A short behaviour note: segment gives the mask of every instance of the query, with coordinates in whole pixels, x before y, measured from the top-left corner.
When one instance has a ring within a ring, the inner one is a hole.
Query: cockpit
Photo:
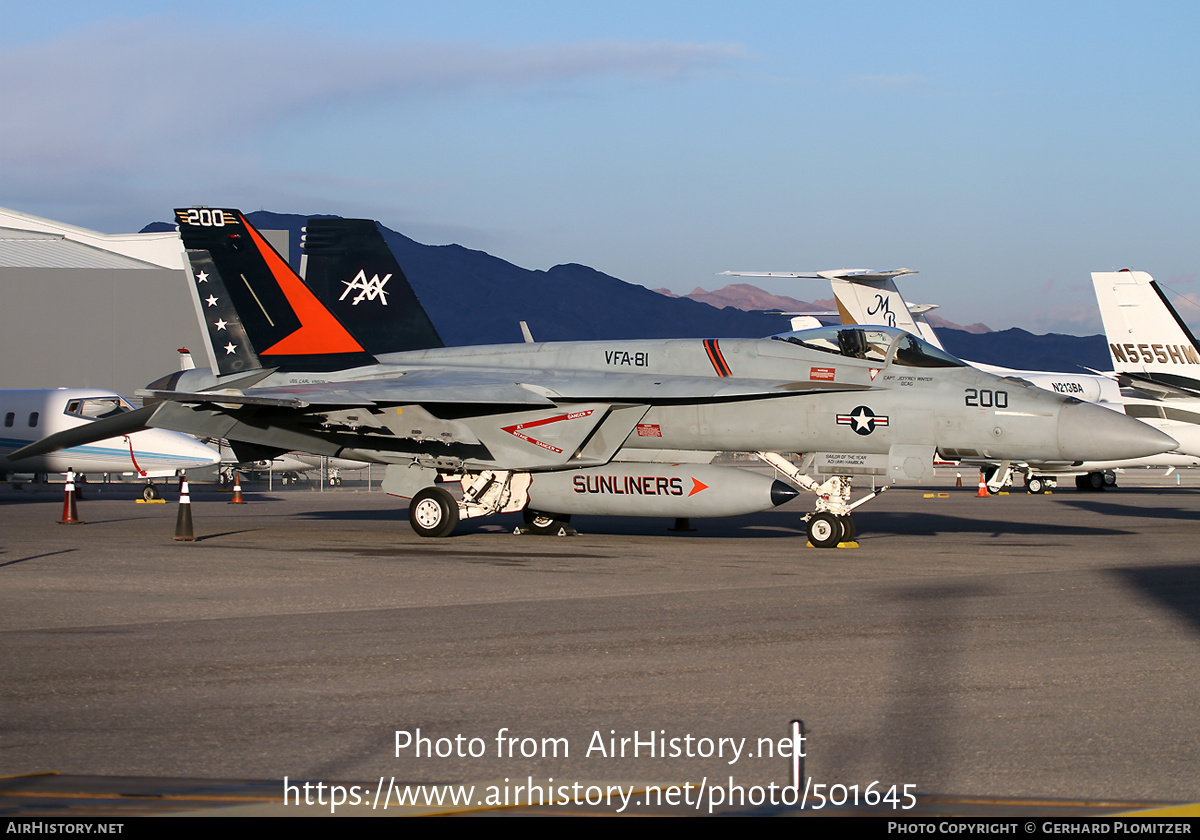
[[[892,362],[901,366],[926,368],[947,367],[965,367],[965,363],[922,339],[905,331],[889,327],[852,325],[824,327],[817,329],[780,333],[770,338],[815,350],[849,358],[875,362],[882,366]]]
[[[90,420],[102,419],[124,413],[133,410],[133,406],[119,396],[114,395],[110,397],[95,397],[80,399],[75,399],[68,401],[65,413],[71,416],[79,417]]]

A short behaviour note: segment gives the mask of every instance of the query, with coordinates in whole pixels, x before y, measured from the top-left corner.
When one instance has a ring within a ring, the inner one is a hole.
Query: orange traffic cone
[[[63,510],[62,517],[58,524],[84,524],[78,517],[77,513],[76,490],[74,479],[75,473],[69,469],[66,476]]]
[[[181,483],[175,536],[172,538],[176,541],[195,541],[192,519],[190,497],[186,478]]]
[[[989,494],[984,474],[982,470],[980,471],[979,486],[977,494],[977,498],[987,498]]]
[[[962,488],[962,476],[960,471],[956,475],[956,488]]]
[[[230,504],[245,504],[240,483],[240,473],[236,471],[234,473],[234,485],[230,502]]]

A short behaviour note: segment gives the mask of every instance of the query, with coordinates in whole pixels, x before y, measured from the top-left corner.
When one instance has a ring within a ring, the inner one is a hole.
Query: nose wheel
[[[842,542],[855,542],[857,535],[857,528],[851,516],[847,514],[838,518],[841,523],[843,531],[842,538]]]
[[[852,541],[856,535],[856,528],[850,515],[838,516],[828,512],[820,512],[812,515],[807,522],[807,534],[809,542],[816,548],[835,548],[839,543]]]
[[[834,548],[843,543],[854,543],[857,536],[857,528],[851,516],[851,511],[887,490],[887,484],[874,490],[851,504],[851,476],[833,475],[821,483],[804,474],[788,460],[778,453],[760,451],[755,453],[759,458],[772,466],[796,485],[815,494],[817,510],[804,516],[809,543],[815,548]]]

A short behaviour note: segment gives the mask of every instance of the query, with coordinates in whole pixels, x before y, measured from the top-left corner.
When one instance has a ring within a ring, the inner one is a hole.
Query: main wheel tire
[[[1091,472],[1086,476],[1089,488],[1093,491],[1102,491],[1105,487],[1105,480],[1103,472]]]
[[[455,528],[459,520],[458,505],[449,492],[439,487],[429,487],[420,491],[412,498],[409,508],[409,520],[413,529],[420,537],[437,538],[448,536]]]
[[[539,535],[553,535],[558,533],[560,529],[568,525],[570,521],[570,516],[544,513],[526,508],[523,512],[524,522],[531,533]]]
[[[813,515],[807,522],[807,534],[809,542],[816,548],[835,548],[842,538],[843,528],[841,521],[831,513],[823,512]]]
[[[150,484],[146,484],[143,489],[142,494],[143,500],[148,502],[158,500],[161,495],[156,485]]]
[[[1114,470],[1106,470],[1103,474],[1103,479],[1105,487],[1115,487],[1117,484],[1117,476]]]
[[[1036,476],[1030,476],[1026,483],[1027,491],[1033,494],[1040,494],[1045,492],[1044,480]]]
[[[842,542],[852,542],[856,539],[857,533],[856,525],[851,515],[848,514],[838,518],[842,526]]]

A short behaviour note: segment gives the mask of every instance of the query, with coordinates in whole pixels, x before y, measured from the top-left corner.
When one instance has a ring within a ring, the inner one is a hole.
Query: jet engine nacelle
[[[701,464],[614,463],[602,467],[534,474],[529,491],[529,509],[560,514],[701,518],[737,515],[761,511],[783,504],[799,494],[795,488],[772,477],[742,469]]]

